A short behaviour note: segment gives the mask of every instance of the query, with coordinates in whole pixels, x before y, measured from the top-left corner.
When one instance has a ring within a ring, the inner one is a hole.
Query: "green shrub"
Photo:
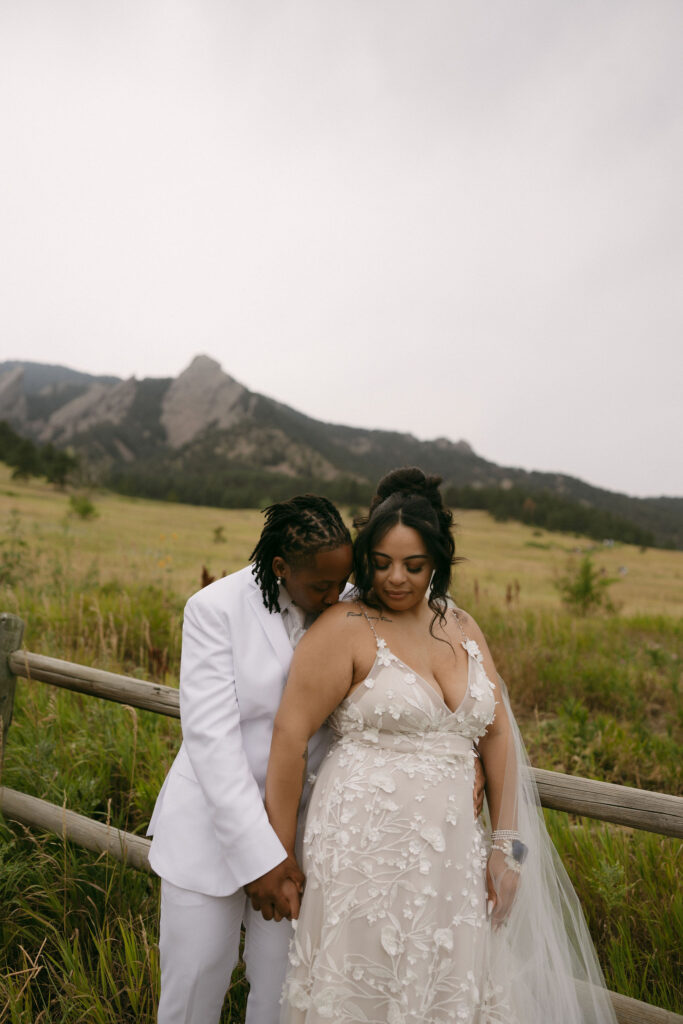
[[[556,580],[556,585],[561,595],[563,602],[569,609],[584,615],[596,610],[615,611],[615,607],[606,591],[617,580],[606,576],[605,572],[594,565],[591,555],[586,553],[577,566],[570,562],[565,574]]]
[[[95,519],[99,514],[93,502],[85,495],[71,495],[69,501],[70,513],[77,516],[84,521]]]

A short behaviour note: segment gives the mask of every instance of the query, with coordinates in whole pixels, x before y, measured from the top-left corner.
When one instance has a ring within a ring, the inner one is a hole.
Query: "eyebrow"
[[[417,559],[426,559],[430,556],[427,554],[416,554],[414,555],[410,555],[403,559],[403,561],[407,561]],[[374,549],[371,553],[373,555],[382,557],[387,558],[391,560],[391,556],[383,552]]]

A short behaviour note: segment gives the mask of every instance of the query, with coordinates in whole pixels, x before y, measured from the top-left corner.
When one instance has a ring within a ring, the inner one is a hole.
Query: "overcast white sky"
[[[198,352],[209,354],[242,383],[324,420],[468,440],[479,454],[498,463],[571,473],[601,486],[638,495],[683,494],[682,424],[683,220],[683,1],[669,0],[194,0],[0,0],[0,359],[28,359],[121,376],[176,376]]]

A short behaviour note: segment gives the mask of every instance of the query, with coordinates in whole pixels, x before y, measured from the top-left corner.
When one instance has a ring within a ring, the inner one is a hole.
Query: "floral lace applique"
[[[483,666],[483,657],[476,641],[472,639],[467,639],[469,640],[461,641],[461,645],[468,654],[474,658],[477,662]]]
[[[486,691],[479,681],[475,681],[471,683],[469,690],[472,696],[478,701],[482,700],[486,696]]]
[[[391,665],[396,659],[387,646],[386,641],[382,638],[377,638],[377,662],[382,666],[387,667]]]

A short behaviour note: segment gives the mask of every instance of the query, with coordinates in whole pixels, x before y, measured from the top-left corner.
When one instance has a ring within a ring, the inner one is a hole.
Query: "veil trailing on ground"
[[[497,714],[508,718],[507,743],[497,756],[505,756],[505,782],[502,802],[494,828],[518,834],[527,851],[519,845],[513,852],[504,840],[495,841],[488,865],[490,878],[498,900],[498,908],[493,911],[488,953],[489,990],[484,1001],[490,1011],[482,1019],[493,1024],[548,1024],[615,1024],[616,1018],[577,896],[546,830],[534,778],[520,733],[512,713],[505,684],[499,676],[496,688]],[[504,906],[512,899],[512,904],[502,922]]]

